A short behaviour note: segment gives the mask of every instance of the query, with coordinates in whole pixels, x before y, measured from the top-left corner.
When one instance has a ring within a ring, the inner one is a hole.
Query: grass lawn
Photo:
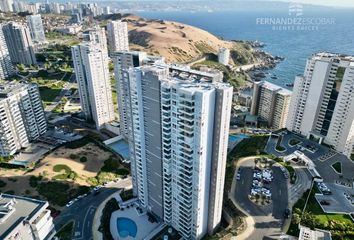
[[[71,170],[71,168],[66,165],[60,164],[53,166],[53,171],[61,174],[56,175],[52,177],[52,180],[75,180],[78,176],[79,175],[75,172]],[[64,173],[59,173],[62,171],[64,171]]]
[[[319,193],[318,187],[314,186],[311,192],[307,206],[304,214],[301,221],[301,224],[309,227],[313,227],[331,231],[332,235],[334,235],[334,239],[348,239],[353,239],[354,235],[352,231],[345,231],[345,228],[354,229],[354,224],[348,215],[340,214],[325,214],[315,198],[315,193]],[[306,199],[310,191],[307,191],[298,202],[294,205],[293,210],[293,215],[290,227],[287,234],[295,236],[298,236],[299,232],[298,225],[295,221],[296,215],[302,211],[305,205]]]
[[[62,89],[55,88],[43,87],[39,87],[40,94],[42,101],[47,102],[53,102],[54,99],[60,94],[61,90]]]
[[[332,165],[332,166],[335,170],[336,172],[341,173],[342,173],[342,166],[340,162],[337,162]]]

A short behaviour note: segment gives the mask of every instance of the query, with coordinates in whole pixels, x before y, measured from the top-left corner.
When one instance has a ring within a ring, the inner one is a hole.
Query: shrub
[[[119,163],[118,159],[116,159],[111,156],[110,158],[104,161],[104,165],[101,169],[101,171],[108,172],[116,172],[119,167]]]
[[[69,184],[60,182],[43,182],[38,185],[37,190],[39,194],[43,196],[50,202],[60,206],[63,206],[69,201],[70,197],[68,193],[68,191],[70,188]]]
[[[29,185],[34,188],[36,188],[38,186],[38,182],[42,180],[42,176],[37,176],[39,177],[33,176],[32,175],[29,179]]]
[[[113,240],[112,236],[110,232],[110,222],[111,216],[114,211],[119,210],[119,206],[116,200],[117,199],[111,198],[106,204],[102,212],[102,214],[99,229],[98,229],[103,235],[103,239],[109,240]]]
[[[38,185],[37,190],[39,194],[43,196],[52,204],[54,204],[60,206],[64,206],[69,200],[78,196],[86,193],[90,191],[90,187],[86,186],[81,186],[77,188],[70,188],[70,184],[63,182],[52,181],[54,182],[43,182]]]
[[[4,187],[8,184],[6,182],[0,179],[0,188]]]
[[[75,154],[70,154],[70,156],[69,157],[74,160],[78,158],[79,157]]]
[[[117,170],[116,173],[121,176],[128,175],[129,174],[129,170],[122,168],[121,168]]]
[[[118,178],[118,175],[114,173],[110,172],[106,172],[100,171],[97,175],[96,177],[98,184],[103,184],[110,181],[114,180]]]
[[[83,156],[80,158],[80,162],[85,163],[83,162],[87,162],[87,157]]]

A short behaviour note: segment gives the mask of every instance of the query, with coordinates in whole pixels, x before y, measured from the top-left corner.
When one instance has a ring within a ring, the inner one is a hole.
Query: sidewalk
[[[103,240],[103,236],[102,236],[101,232],[98,231],[100,225],[101,215],[102,217],[102,212],[106,204],[110,199],[115,198],[117,201],[117,203],[121,202],[122,200],[120,196],[120,194],[122,190],[118,190],[118,191],[114,193],[108,197],[97,207],[94,217],[93,221],[92,232],[93,240]]]

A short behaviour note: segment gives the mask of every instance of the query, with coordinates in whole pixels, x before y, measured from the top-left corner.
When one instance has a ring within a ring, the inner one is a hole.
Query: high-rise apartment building
[[[254,83],[252,104],[251,109],[251,114],[259,117],[262,122],[266,122],[268,127],[274,129],[278,129],[285,128],[288,115],[290,102],[292,93],[288,90],[266,81]]]
[[[110,53],[113,53],[117,51],[129,51],[129,43],[128,30],[127,23],[119,20],[117,21],[110,21],[107,25],[108,41]]]
[[[115,76],[117,93],[117,98],[119,114],[120,130],[122,136],[127,140],[129,135],[129,131],[131,131],[131,126],[129,117],[130,116],[126,113],[130,111],[130,95],[129,84],[123,76],[123,70],[126,70],[130,68],[138,67],[144,65],[151,65],[155,63],[164,63],[164,57],[149,56],[146,52],[126,51],[121,51],[119,52],[115,52],[111,54],[114,65]]]
[[[13,7],[14,1],[12,0],[0,0],[0,10],[4,12],[13,12]]]
[[[74,64],[76,79],[78,84],[80,97],[81,109],[87,120],[91,120],[95,122],[96,128],[100,129],[104,127],[105,123],[115,120],[114,109],[112,97],[112,93],[111,84],[108,66],[108,56],[105,33],[104,34],[104,29],[96,29],[89,32],[87,41],[72,47],[72,55]]]
[[[134,192],[143,206],[172,226],[186,239],[201,239],[206,233],[212,233],[219,224],[221,219],[229,126],[233,90],[231,86],[222,82],[222,77],[219,73],[203,72],[192,70],[187,67],[159,64],[145,66],[123,70],[124,81],[129,85],[129,94],[130,108],[128,112],[131,126],[129,133],[130,154]]]
[[[9,77],[15,73],[15,70],[11,62],[11,60],[8,49],[6,43],[1,26],[0,27],[0,80],[3,79],[5,79]]]
[[[291,101],[289,114],[287,124],[288,129],[318,141],[323,142],[334,147],[334,149],[348,156],[353,152],[354,140],[354,57],[340,55],[327,53],[318,53],[309,58],[306,65],[305,71],[303,76],[297,76],[295,80],[293,95]]]
[[[0,87],[0,156],[8,156],[15,153],[23,147],[28,146],[29,142],[38,139],[41,135],[45,133],[47,129],[47,125],[45,116],[37,85],[32,84],[14,83],[1,84]]]
[[[33,48],[33,44],[30,33],[28,27],[19,23],[11,22],[2,26],[3,31],[6,42],[10,55],[12,62],[18,64],[25,64],[27,65],[36,64],[36,60]]]
[[[31,35],[33,41],[37,43],[41,43],[45,42],[45,35],[42,21],[40,13],[36,15],[31,15],[27,16],[27,20]]]

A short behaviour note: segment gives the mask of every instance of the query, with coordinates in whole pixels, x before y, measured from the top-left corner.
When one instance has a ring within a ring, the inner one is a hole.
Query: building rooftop
[[[292,93],[291,91],[285,88],[279,86],[270,82],[266,81],[263,81],[256,84],[261,84],[262,86],[263,87],[264,87],[272,91],[278,91],[276,92],[282,95],[291,95]]]
[[[312,58],[314,59],[323,60],[328,60],[326,61],[333,59],[339,59],[345,61],[354,62],[354,56],[349,56],[349,55],[334,53],[324,52],[321,52],[313,54]]]
[[[6,98],[10,95],[17,93],[23,90],[23,86],[24,87],[28,85],[25,83],[15,81],[11,81],[13,82],[0,83],[0,99]]]
[[[309,228],[302,226],[300,226],[300,229],[299,240],[330,240],[332,239],[331,234],[330,232],[324,230],[318,229],[312,230]]]
[[[23,221],[29,220],[37,213],[42,209],[47,207],[48,203],[44,201],[23,197],[5,194],[0,194],[0,239],[5,239],[6,236]]]

